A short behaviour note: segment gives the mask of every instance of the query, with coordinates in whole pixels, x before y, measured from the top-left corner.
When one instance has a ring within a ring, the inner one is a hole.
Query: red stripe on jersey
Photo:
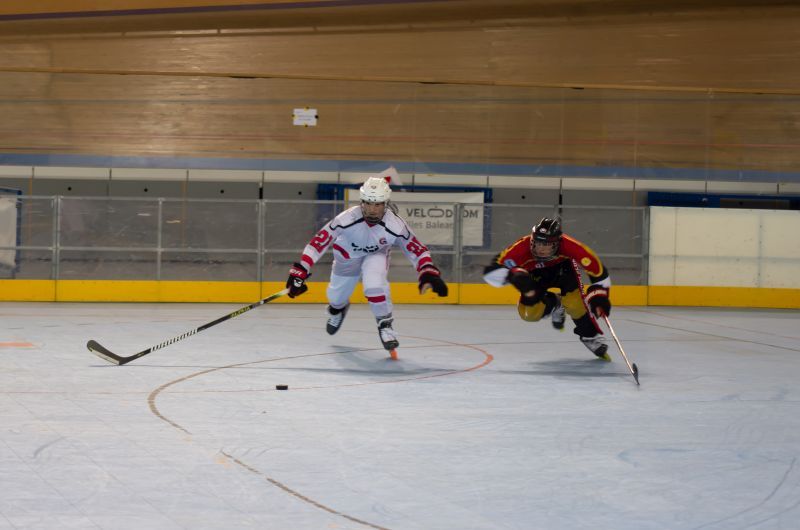
[[[580,269],[579,269],[576,259],[570,260],[573,271],[576,276],[578,284],[578,291],[587,313],[590,317],[592,324],[599,334],[603,335],[603,332],[598,323],[596,317],[591,310],[591,308],[587,301],[583,284],[581,277]]]
[[[386,301],[386,297],[385,295],[381,295],[379,296],[366,296],[367,300],[372,303],[377,303],[384,302]]]
[[[308,256],[304,254],[301,257],[301,262],[307,265],[307,270],[311,270],[310,269],[314,264],[313,260]]]
[[[426,256],[422,258],[418,261],[417,268],[418,273],[424,265],[428,264],[432,264],[432,258]]]
[[[350,259],[350,256],[348,252],[340,246],[337,244],[333,244],[333,249],[337,251],[346,259]]]

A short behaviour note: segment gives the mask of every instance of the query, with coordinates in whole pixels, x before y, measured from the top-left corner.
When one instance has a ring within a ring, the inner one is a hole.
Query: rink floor
[[[612,347],[613,364],[595,360],[571,332],[519,321],[514,307],[400,306],[395,311],[400,360],[392,362],[381,348],[368,307],[354,305],[338,336],[325,334],[323,305],[267,305],[120,367],[108,364],[85,350],[86,340],[95,339],[116,352],[127,356],[235,310],[236,304],[0,304],[0,310],[0,529],[234,529],[666,529],[797,528],[800,514],[800,313],[796,311],[681,308],[615,308],[612,321],[629,357],[639,365],[641,386],[637,387],[617,351]]]

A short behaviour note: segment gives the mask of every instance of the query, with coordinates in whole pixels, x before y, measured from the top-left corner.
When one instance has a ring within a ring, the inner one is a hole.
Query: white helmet
[[[371,203],[384,203],[388,202],[391,194],[391,188],[384,178],[380,177],[369,177],[359,190],[361,201]]]

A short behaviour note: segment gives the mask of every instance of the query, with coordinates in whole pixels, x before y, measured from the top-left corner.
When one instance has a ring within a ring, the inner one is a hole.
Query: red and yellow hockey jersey
[[[577,240],[567,235],[562,235],[558,252],[552,257],[546,260],[541,260],[534,257],[531,248],[531,234],[518,240],[499,253],[496,257],[493,266],[488,267],[484,275],[485,282],[498,287],[504,285],[508,274],[508,270],[519,267],[532,272],[538,269],[544,269],[558,265],[567,260],[571,260],[586,272],[592,284],[596,284],[608,288],[611,284],[608,272],[599,258],[589,247]]]

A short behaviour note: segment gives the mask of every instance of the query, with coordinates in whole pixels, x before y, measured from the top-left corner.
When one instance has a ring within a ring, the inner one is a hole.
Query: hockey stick
[[[626,363],[629,370],[633,376],[637,385],[639,385],[638,368],[636,364],[630,362],[612,326],[608,316],[604,315],[603,314],[603,318],[610,331],[615,342],[620,352]]]
[[[123,365],[157,350],[196,334],[220,323],[238,316],[244,313],[283,296],[289,292],[288,288],[275,293],[259,301],[244,307],[217,319],[178,336],[158,344],[140,352],[126,357],[115,354],[94,340],[87,341],[87,349],[99,357],[113,364],[119,365]]]
[[[557,208],[557,219],[560,223],[562,222],[563,204],[563,178],[560,178],[559,181],[558,207]]]

